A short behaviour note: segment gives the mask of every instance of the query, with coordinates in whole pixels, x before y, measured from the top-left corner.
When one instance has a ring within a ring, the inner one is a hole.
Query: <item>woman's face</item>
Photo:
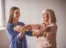
[[[20,16],[20,10],[18,9],[17,8],[14,12],[14,19],[18,20]]]
[[[43,20],[44,22],[48,22],[49,18],[48,19],[48,14],[47,13],[43,13]]]

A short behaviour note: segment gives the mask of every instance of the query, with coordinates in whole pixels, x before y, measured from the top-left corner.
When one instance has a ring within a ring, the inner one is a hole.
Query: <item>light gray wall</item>
[[[65,39],[66,35],[66,1],[64,0],[5,0],[5,12],[6,22],[7,22],[10,8],[13,6],[15,6],[19,7],[21,12],[21,16],[19,20],[22,21],[27,24],[31,23],[35,24],[33,23],[41,23],[41,17],[42,19],[41,11],[47,9],[45,8],[50,8],[54,10],[56,15],[58,28],[57,35],[57,48],[66,48],[66,37]],[[27,35],[28,47],[31,48],[35,48],[36,46],[36,42],[34,37],[28,37]]]

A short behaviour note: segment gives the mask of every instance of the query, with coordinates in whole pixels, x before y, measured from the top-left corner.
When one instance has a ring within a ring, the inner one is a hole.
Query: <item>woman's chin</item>
[[[14,19],[18,20],[20,18],[17,17]]]

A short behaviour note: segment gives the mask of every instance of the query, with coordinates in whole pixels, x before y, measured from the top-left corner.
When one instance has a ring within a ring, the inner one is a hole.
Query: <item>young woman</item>
[[[27,48],[27,42],[25,34],[31,36],[32,36],[32,31],[25,31],[24,28],[22,28],[23,30],[20,32],[14,31],[14,27],[18,25],[20,26],[24,26],[25,24],[23,22],[19,22],[18,20],[20,16],[20,9],[17,7],[12,7],[10,10],[9,18],[6,28],[6,32],[8,36],[9,40],[9,44],[10,44],[9,48]],[[19,27],[18,26],[18,28],[19,28]],[[28,26],[28,28],[29,28],[29,27]],[[24,33],[23,34],[23,32],[24,32]]]

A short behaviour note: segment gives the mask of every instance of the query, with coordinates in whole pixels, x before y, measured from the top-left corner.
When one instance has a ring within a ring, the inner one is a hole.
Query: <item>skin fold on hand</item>
[[[19,29],[24,28],[26,30],[32,30],[32,29],[31,25],[27,25],[23,26],[18,25],[14,27],[14,31],[21,32],[21,30]]]

